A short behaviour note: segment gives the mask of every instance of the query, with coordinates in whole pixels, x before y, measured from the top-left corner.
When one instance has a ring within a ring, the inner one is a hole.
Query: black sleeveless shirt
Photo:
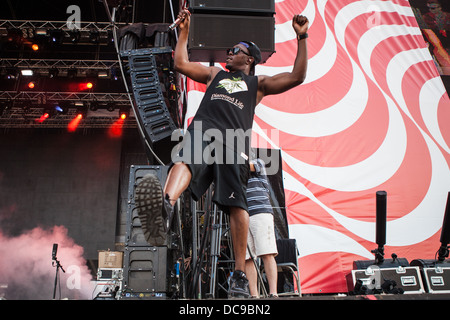
[[[233,72],[228,72],[221,70],[215,77],[207,89],[194,118],[187,130],[200,129],[204,132],[210,129],[215,129],[221,132],[224,138],[227,133],[227,129],[232,130],[241,129],[246,135],[250,134],[253,122],[256,104],[258,80],[256,76],[250,76],[241,71]],[[247,140],[245,144],[246,151],[248,151],[249,144]],[[238,141],[242,139],[241,136]]]

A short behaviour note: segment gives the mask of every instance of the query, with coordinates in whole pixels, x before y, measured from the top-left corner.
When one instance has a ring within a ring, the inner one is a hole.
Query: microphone
[[[182,17],[178,18],[169,26],[168,31],[174,30],[183,20],[184,22],[185,17]],[[189,16],[192,12],[192,8],[185,8],[183,11],[187,13]]]
[[[54,243],[56,244],[53,244],[52,256],[52,260],[56,260],[56,256],[58,247],[58,244]]]

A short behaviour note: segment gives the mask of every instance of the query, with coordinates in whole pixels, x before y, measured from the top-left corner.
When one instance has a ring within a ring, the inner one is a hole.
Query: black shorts
[[[192,174],[192,178],[190,182],[189,188],[195,201],[198,201],[212,183],[214,183],[213,200],[224,213],[229,213],[229,207],[240,207],[248,212],[248,208],[246,194],[247,184],[250,174],[249,163],[245,155],[238,154],[233,150],[228,149],[221,143],[210,141],[203,141],[203,139],[192,139],[188,140],[183,140],[180,144],[177,156],[173,158],[173,162],[183,162],[188,166]],[[196,131],[195,133],[191,131],[191,136],[194,134],[202,135],[202,132]]]

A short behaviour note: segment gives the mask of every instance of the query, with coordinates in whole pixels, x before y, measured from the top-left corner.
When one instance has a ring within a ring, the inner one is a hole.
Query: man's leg
[[[269,286],[269,294],[272,295],[277,296],[277,279],[278,275],[277,266],[275,259],[275,256],[272,254],[269,254],[261,256],[262,259],[264,264],[264,268]]]
[[[247,242],[249,219],[248,213],[244,209],[236,207],[230,207],[230,228],[233,244],[235,263],[235,269],[232,277],[230,281],[229,297],[248,298],[250,294],[248,286],[248,281],[245,272],[245,267],[246,263],[245,261]]]
[[[169,196],[170,203],[173,207],[176,201],[189,185],[190,181],[191,181],[192,175],[187,165],[181,162],[174,164],[168,174],[165,185],[164,190],[164,196],[167,195]]]
[[[250,294],[253,297],[259,297],[258,291],[257,280],[257,270],[256,270],[254,261],[251,258],[246,260],[246,265],[245,272],[249,282],[249,286]]]
[[[244,209],[237,207],[231,207],[230,210],[230,227],[232,238],[234,251],[235,261],[235,270],[245,271],[245,258],[247,246],[247,242],[249,222],[249,217],[248,213]]]

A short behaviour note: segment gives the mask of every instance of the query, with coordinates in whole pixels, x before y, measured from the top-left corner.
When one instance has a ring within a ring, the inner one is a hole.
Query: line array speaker
[[[170,58],[172,51],[168,46],[167,48],[151,48],[131,50],[128,55],[128,61],[134,97],[137,107],[135,111],[137,119],[144,130],[145,138],[153,147],[155,154],[165,163],[169,163],[171,150],[175,146],[176,142],[171,140],[172,132],[177,129],[175,124],[166,105],[165,98],[161,90],[161,84],[159,78],[159,72],[154,55],[168,53]]]

